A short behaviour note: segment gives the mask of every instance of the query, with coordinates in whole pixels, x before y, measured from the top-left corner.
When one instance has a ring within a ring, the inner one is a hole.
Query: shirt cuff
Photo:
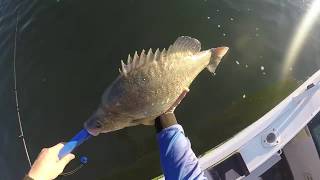
[[[175,124],[173,125],[172,125],[166,128],[162,129],[162,131],[161,131],[157,134],[157,138],[159,139],[164,137],[169,131],[179,131],[183,133],[184,135],[184,131],[181,125],[179,124]]]

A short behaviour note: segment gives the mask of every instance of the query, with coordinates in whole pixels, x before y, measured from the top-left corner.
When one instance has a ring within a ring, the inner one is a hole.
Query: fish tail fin
[[[209,72],[214,73],[221,60],[223,57],[227,52],[229,48],[227,47],[219,47],[217,48],[212,48],[211,51],[212,52],[209,64],[207,66],[208,71],[211,71]]]

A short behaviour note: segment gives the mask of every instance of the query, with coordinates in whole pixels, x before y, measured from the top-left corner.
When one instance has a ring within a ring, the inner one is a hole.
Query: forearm
[[[202,171],[199,165],[198,160],[191,148],[190,141],[186,137],[183,130],[182,126],[178,124],[173,116],[169,116],[170,118],[174,118],[174,120],[170,119],[168,121],[168,117],[158,120],[163,127],[161,131],[157,134],[157,138],[160,148],[160,157],[162,169],[166,179],[170,180],[171,179],[205,179]]]

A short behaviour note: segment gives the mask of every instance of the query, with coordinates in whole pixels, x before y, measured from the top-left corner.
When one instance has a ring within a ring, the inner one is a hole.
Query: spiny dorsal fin
[[[150,48],[147,54],[146,59],[153,59],[153,53],[151,48]]]
[[[167,55],[166,54],[167,52],[165,48],[161,51],[160,57],[160,61],[164,61],[165,60]]]
[[[120,73],[121,74],[125,76],[127,76],[127,67],[123,61],[122,59],[121,61],[121,69],[119,69]]]
[[[122,60],[121,63],[121,67],[119,70],[120,74],[125,76],[132,71],[137,68],[141,66],[150,62],[159,60],[160,56],[161,57],[165,55],[161,55],[165,52],[160,52],[158,48],[155,53],[153,53],[151,47],[146,55],[145,49],[144,51],[143,49],[139,57],[137,50],[135,53],[132,59],[130,55],[128,55],[127,64],[125,64]]]
[[[131,56],[130,55],[129,53],[127,60],[127,64],[131,64],[132,60]]]
[[[196,39],[186,36],[182,36],[178,38],[177,38],[173,45],[170,45],[167,51],[164,48],[161,52],[158,48],[153,54],[152,49],[149,49],[147,55],[143,49],[139,57],[137,50],[135,53],[132,59],[130,55],[129,54],[127,61],[127,66],[122,60],[121,63],[121,69],[119,69],[120,74],[126,76],[132,71],[137,68],[145,64],[155,61],[162,61],[167,59],[167,56],[172,55],[186,54],[191,55],[201,51],[201,43]]]
[[[139,57],[137,51],[135,51],[135,53],[133,57],[133,61],[135,61],[135,64],[140,60],[139,59]],[[134,64],[131,63],[127,65],[130,66],[130,70],[127,72],[130,72],[132,68],[133,69],[136,67],[132,65],[134,65]]]
[[[134,67],[137,67],[143,65],[146,61],[146,59],[145,50],[143,49],[140,55],[140,59],[139,57],[137,61],[140,63],[136,66]]]
[[[192,54],[200,52],[201,48],[201,44],[197,39],[186,36],[180,36],[182,37],[178,37],[172,46],[169,47],[168,54],[177,53],[192,53]]]
[[[158,49],[160,48],[156,49],[156,51],[155,51],[153,60],[155,61],[159,59],[160,55],[160,50]]]

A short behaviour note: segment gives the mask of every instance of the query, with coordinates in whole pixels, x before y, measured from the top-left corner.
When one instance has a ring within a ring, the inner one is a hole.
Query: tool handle
[[[69,142],[68,141],[60,151],[58,155],[59,159],[61,159],[65,156],[70,153],[77,147],[85,141],[91,137],[91,136],[86,129],[83,129],[75,135]]]

